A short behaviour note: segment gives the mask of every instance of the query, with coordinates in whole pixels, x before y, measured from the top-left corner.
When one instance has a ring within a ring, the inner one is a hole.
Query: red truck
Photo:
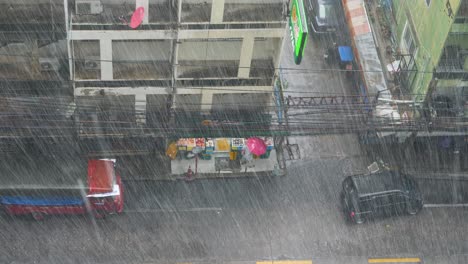
[[[2,190],[0,194],[0,205],[8,215],[30,215],[37,220],[42,220],[46,215],[73,214],[84,214],[89,213],[98,218],[102,218],[109,214],[117,214],[123,212],[123,187],[121,177],[115,169],[115,160],[108,159],[88,160],[87,183],[82,183],[81,179],[77,179],[77,183],[72,186],[55,186],[52,188],[37,186],[24,186],[21,188],[10,188],[7,190]]]

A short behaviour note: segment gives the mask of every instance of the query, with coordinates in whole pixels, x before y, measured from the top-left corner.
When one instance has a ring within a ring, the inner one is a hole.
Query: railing
[[[168,3],[157,4],[150,1],[148,9],[148,22],[140,26],[138,30],[162,30],[175,29],[182,25],[182,29],[203,29],[205,25],[213,29],[246,28],[254,27],[261,28],[283,28],[286,22],[285,9],[285,2],[280,0],[278,3],[264,4],[230,4],[227,0],[224,8],[223,21],[215,23],[211,23],[211,17],[212,1],[207,1],[200,3],[190,3],[182,2],[181,13],[178,15],[178,6],[173,6]],[[84,14],[76,13],[72,15],[72,30],[129,30],[127,25],[135,6],[128,4],[104,4],[101,10],[96,10],[94,14]]]
[[[437,71],[440,72],[462,72],[464,71],[463,66],[464,60],[465,58],[463,57],[461,58],[445,58],[441,59],[437,67]]]

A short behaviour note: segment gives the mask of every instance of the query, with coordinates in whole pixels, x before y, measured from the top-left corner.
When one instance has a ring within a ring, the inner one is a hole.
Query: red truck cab
[[[90,213],[98,218],[102,218],[109,214],[117,214],[123,212],[123,186],[121,178],[115,169],[115,160],[107,159],[101,159],[99,160],[88,160],[88,165],[87,186],[78,186],[75,188],[66,188],[58,195],[31,195],[30,193],[24,196],[24,193],[29,193],[23,190],[14,195],[6,195],[0,196],[0,203],[8,214],[13,215],[31,215],[37,220],[42,220],[45,215],[70,214],[81,214]]]

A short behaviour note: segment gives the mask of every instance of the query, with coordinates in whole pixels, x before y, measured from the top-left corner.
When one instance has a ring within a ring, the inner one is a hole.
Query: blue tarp
[[[340,57],[340,60],[343,62],[349,62],[353,61],[353,54],[352,50],[350,46],[339,46],[338,49]]]
[[[6,205],[19,205],[42,206],[79,206],[84,204],[84,201],[82,199],[74,197],[59,197],[41,198],[22,196],[4,196],[0,198],[0,203]]]

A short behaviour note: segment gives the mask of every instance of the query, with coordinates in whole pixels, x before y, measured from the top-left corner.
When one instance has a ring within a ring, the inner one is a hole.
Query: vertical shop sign
[[[289,25],[294,55],[294,59],[296,64],[300,64],[302,59],[304,49],[306,44],[308,31],[307,22],[303,2],[303,0],[291,0],[291,11],[289,21]]]

